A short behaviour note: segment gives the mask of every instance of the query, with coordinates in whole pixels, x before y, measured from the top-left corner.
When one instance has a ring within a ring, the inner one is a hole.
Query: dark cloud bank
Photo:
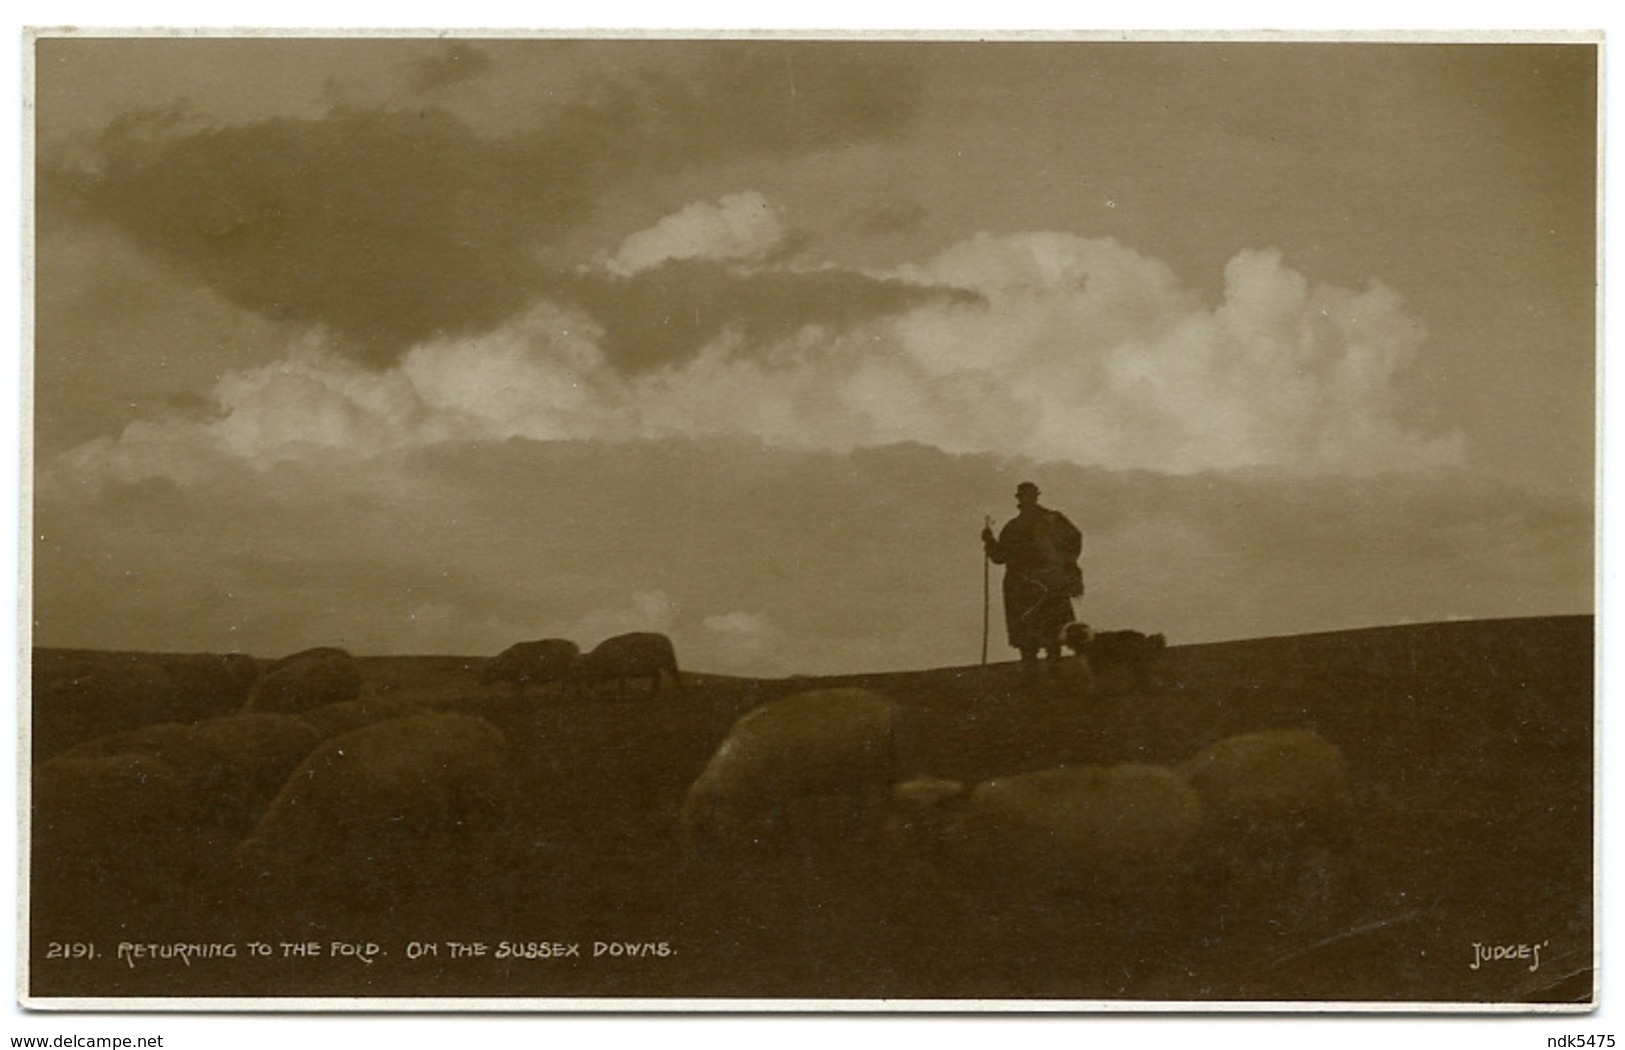
[[[229,126],[200,120],[184,102],[163,113],[129,114],[104,131],[92,161],[40,158],[40,211],[54,220],[74,216],[110,224],[144,249],[239,306],[273,318],[327,327],[363,359],[382,366],[417,340],[484,331],[560,283],[613,314],[612,291],[565,280],[563,260],[547,261],[547,249],[595,218],[595,201],[603,192],[697,166],[752,157],[784,157],[897,135],[913,119],[920,86],[918,73],[864,46],[758,42],[708,45],[687,73],[648,72],[589,80],[571,103],[538,108],[534,132],[501,140],[479,135],[445,109],[416,105],[393,109],[336,108],[321,120],[279,118]],[[408,80],[420,94],[450,87],[487,69],[483,50],[465,44],[408,70]],[[730,304],[775,298],[747,284],[709,299],[715,317]],[[844,291],[873,308],[891,289],[864,290],[864,279],[848,275]],[[632,312],[649,309],[646,285],[629,285]],[[739,315],[750,325],[762,324],[763,312],[745,304]]]

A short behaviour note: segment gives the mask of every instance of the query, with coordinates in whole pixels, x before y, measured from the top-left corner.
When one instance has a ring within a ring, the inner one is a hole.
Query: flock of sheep
[[[1069,901],[1110,914],[1128,907],[1143,915],[1188,916],[1190,908],[1253,910],[1298,891],[1305,880],[1325,882],[1346,875],[1353,809],[1344,758],[1339,749],[1309,729],[1274,729],[1224,738],[1172,768],[1142,763],[1072,766],[1000,776],[974,784],[900,772],[898,738],[906,713],[897,703],[863,688],[807,691],[759,706],[739,719],[688,792],[681,817],[686,855],[727,865],[796,840],[865,840],[925,871],[936,888],[985,903],[1028,904]]]
[[[38,853],[76,858],[101,843],[173,829],[231,841],[237,862],[257,870],[296,873],[313,865],[340,868],[357,862],[388,863],[389,849],[418,856],[482,832],[498,832],[518,785],[508,737],[487,718],[452,707],[427,707],[384,695],[363,695],[363,674],[350,652],[321,646],[278,659],[261,669],[239,711],[194,721],[156,723],[97,736],[60,750],[35,768],[33,813]],[[526,685],[559,683],[568,692],[585,694],[612,682],[623,695],[628,680],[650,678],[652,696],[667,675],[681,688],[673,647],[663,634],[637,633],[615,636],[585,654],[568,642],[548,641],[518,645],[486,663],[484,683],[512,682],[522,697]]]
[[[1175,767],[1133,763],[1023,771],[969,785],[905,768],[899,739],[908,711],[891,698],[863,689],[814,689],[762,703],[738,717],[686,792],[675,829],[685,863],[726,872],[792,843],[802,850],[825,842],[907,860],[948,892],[1009,903],[1064,899],[1107,908],[1120,904],[1172,914],[1194,900],[1234,901],[1279,894],[1288,881],[1325,872],[1347,851],[1353,810],[1344,759],[1336,747],[1307,729],[1277,729],[1220,739]],[[513,743],[494,721],[464,709],[429,709],[364,691],[358,664],[345,650],[321,647],[266,665],[238,713],[193,722],[150,725],[81,742],[36,767],[34,787],[36,850],[57,848],[158,823],[209,828],[230,844],[235,863],[255,871],[309,872],[312,867],[378,863],[392,845],[413,856],[501,829],[516,792],[536,788],[516,781]],[[487,662],[482,681],[524,689],[553,684],[571,695],[647,677],[653,697],[667,675],[682,689],[672,645],[663,635],[642,633],[615,637],[584,654],[569,642],[553,640],[517,645]],[[233,827],[210,814],[226,796],[241,816]]]
[[[481,684],[512,683],[517,697],[523,699],[527,686],[559,685],[566,694],[578,694],[609,681],[617,682],[618,695],[624,696],[627,680],[649,678],[651,699],[659,692],[664,676],[669,675],[679,693],[683,687],[672,644],[665,635],[652,632],[634,632],[611,637],[584,654],[575,643],[566,639],[547,639],[517,643],[487,662]]]

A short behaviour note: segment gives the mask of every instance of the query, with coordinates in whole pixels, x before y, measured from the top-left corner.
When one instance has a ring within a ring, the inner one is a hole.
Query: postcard
[[[29,282],[22,1003],[33,1010],[913,1012],[1585,1012],[1597,1006],[1596,661],[1600,35],[1257,37],[1124,34],[129,32],[30,31]]]

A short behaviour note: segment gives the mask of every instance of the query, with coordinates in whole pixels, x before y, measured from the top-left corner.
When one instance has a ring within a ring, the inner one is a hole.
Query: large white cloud
[[[607,269],[623,277],[673,259],[750,260],[766,256],[782,244],[787,234],[776,208],[761,193],[751,191],[723,196],[717,203],[694,202],[646,229],[628,236],[604,264]]]
[[[979,376],[1019,406],[1022,431],[1013,449],[1036,458],[1174,472],[1265,466],[1312,472],[1370,472],[1459,462],[1463,452],[1458,435],[1430,436],[1406,428],[1395,382],[1422,345],[1425,328],[1406,314],[1397,295],[1376,281],[1363,290],[1312,284],[1272,251],[1242,251],[1226,265],[1224,302],[1211,307],[1180,285],[1170,269],[1109,239],[1086,240],[1055,233],[1004,238],[978,237],[953,248],[921,271],[925,277],[975,288],[988,299],[986,311],[916,311],[900,325],[912,360],[931,370],[934,378]],[[981,425],[1003,416],[1006,405],[985,402]]]
[[[1273,251],[1242,251],[1225,266],[1223,301],[1211,304],[1183,285],[1170,267],[1111,240],[1041,233],[1004,237],[979,235],[893,277],[974,290],[981,302],[934,302],[840,331],[813,324],[769,346],[750,346],[728,332],[683,365],[626,376],[601,351],[602,330],[589,315],[544,303],[486,336],[425,342],[382,371],[357,366],[308,339],[277,364],[228,374],[216,385],[211,416],[145,420],[67,454],[44,471],[42,487],[165,476],[187,483],[227,465],[261,467],[318,452],[362,457],[445,442],[743,436],[787,448],[836,451],[908,441],[960,454],[985,451],[1074,464],[1181,473],[1264,466],[1308,474],[1359,474],[1457,464],[1465,457],[1459,434],[1429,434],[1409,425],[1399,379],[1423,348],[1425,329],[1379,281],[1359,290],[1312,282]]]

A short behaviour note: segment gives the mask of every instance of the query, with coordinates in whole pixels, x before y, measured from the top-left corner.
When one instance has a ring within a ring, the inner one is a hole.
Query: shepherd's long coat
[[[1059,647],[1059,631],[1075,618],[1068,586],[1068,569],[1075,563],[1082,535],[1064,514],[1035,504],[1005,525],[995,540],[985,545],[990,561],[1007,566],[1002,586],[1008,644],[1023,652]]]

